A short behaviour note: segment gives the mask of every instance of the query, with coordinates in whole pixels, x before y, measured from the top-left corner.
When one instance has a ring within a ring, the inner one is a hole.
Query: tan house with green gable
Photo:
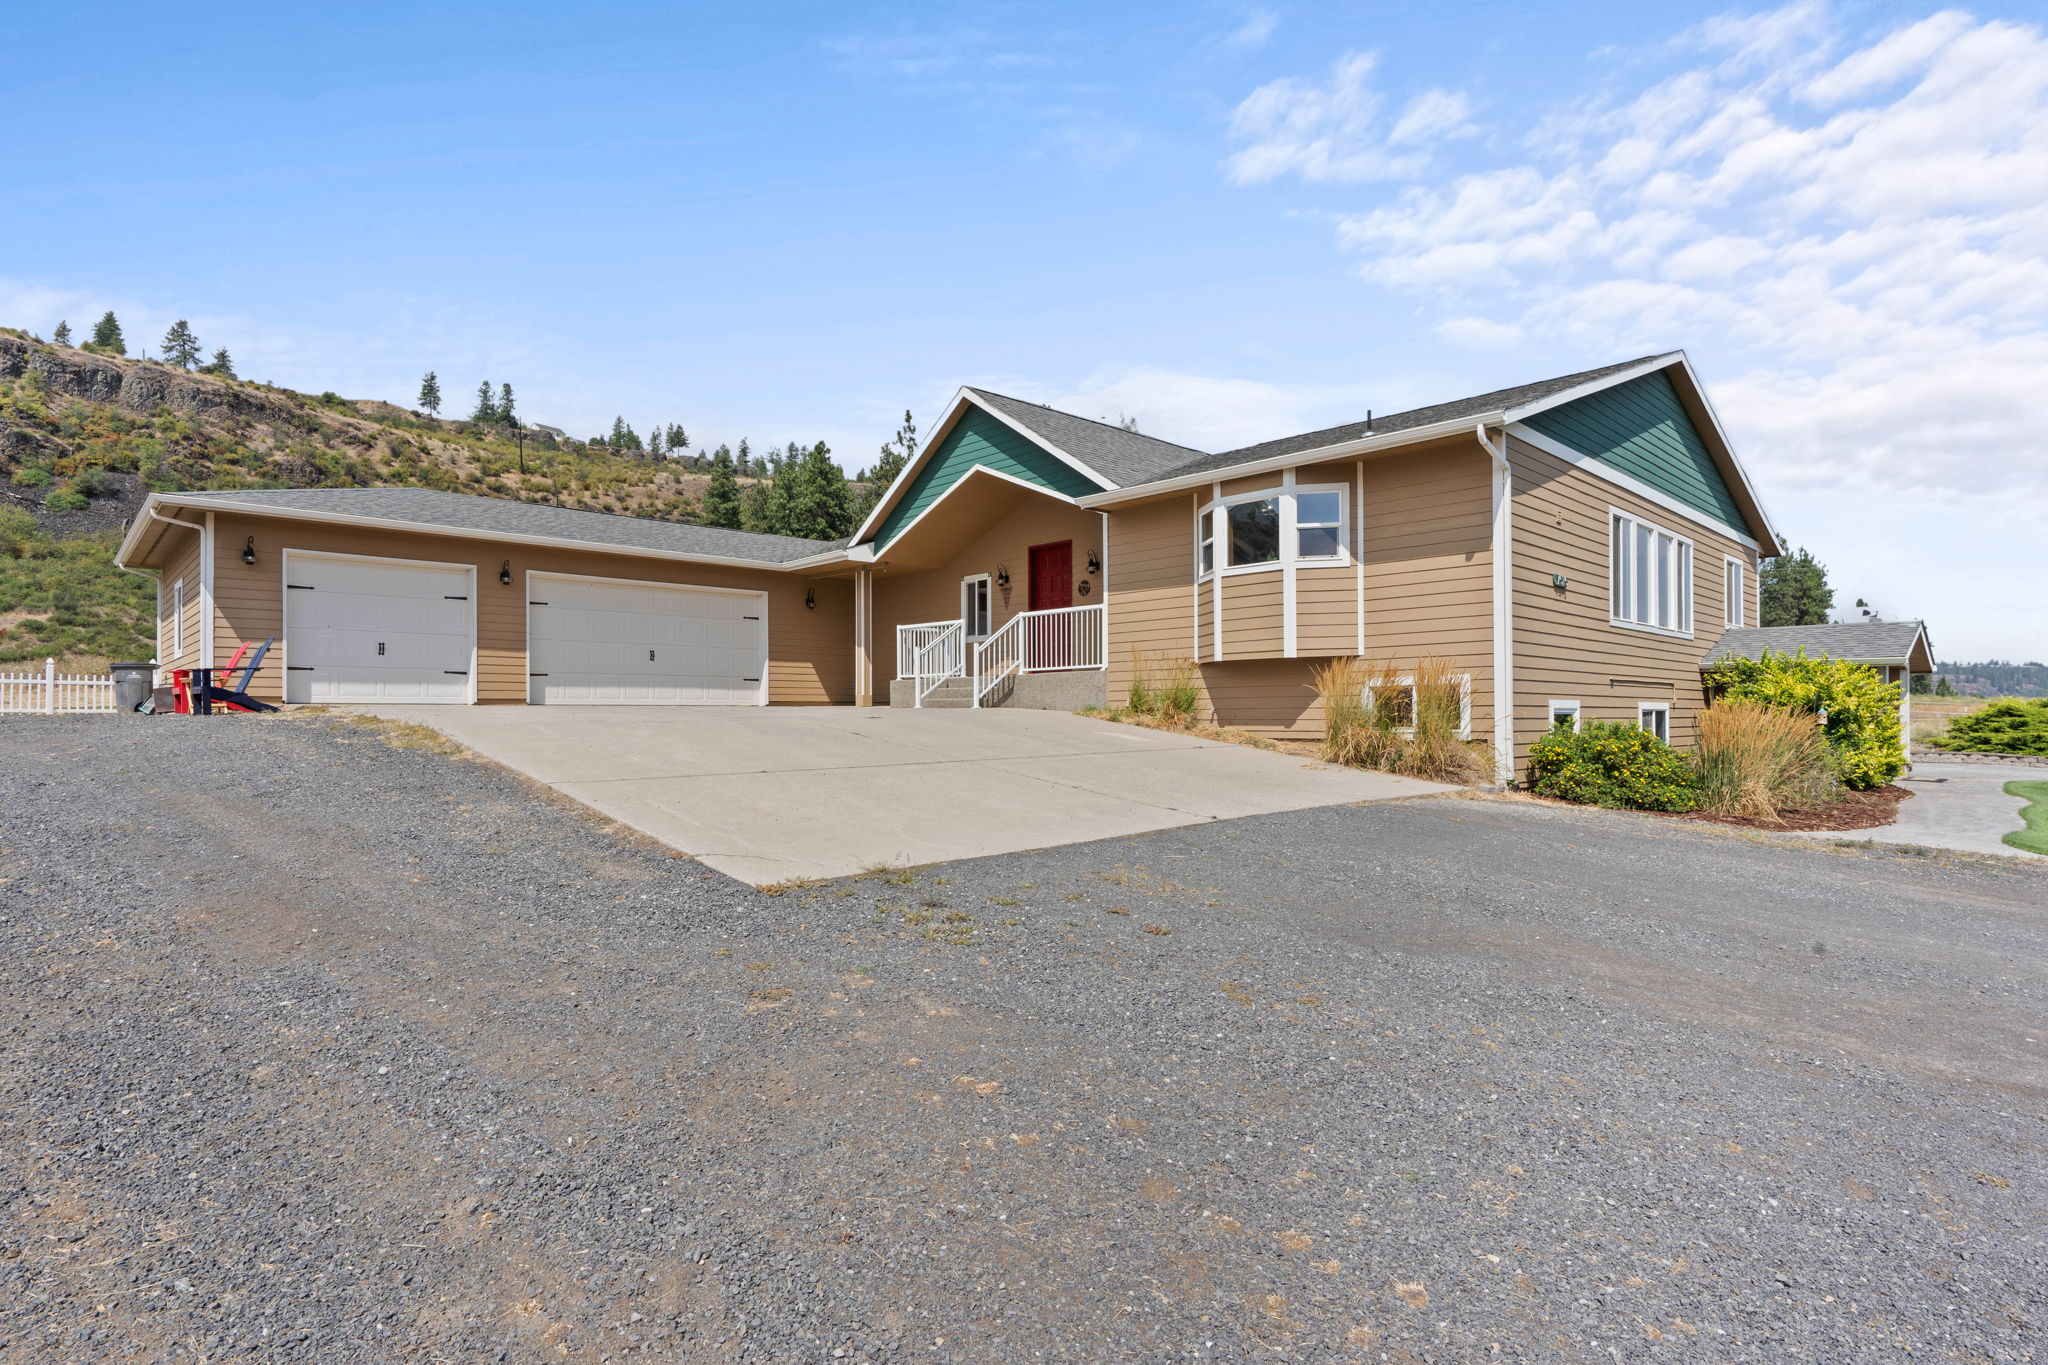
[[[165,667],[220,666],[243,640],[277,639],[251,691],[282,701],[586,704],[1078,706],[1120,697],[1142,660],[1195,661],[1206,710],[1220,722],[1271,735],[1312,735],[1321,724],[1310,676],[1320,660],[1353,654],[1411,669],[1425,655],[1450,659],[1466,684],[1470,735],[1493,744],[1503,771],[1519,768],[1530,743],[1562,717],[1640,722],[1684,746],[1702,702],[1699,671],[1725,630],[1757,625],[1757,567],[1777,538],[1685,355],[1673,352],[1225,452],[1203,452],[974,387],[958,392],[926,443],[849,542],[817,542],[412,489],[275,490],[155,495],[129,530],[118,559],[160,576],[160,661]]]

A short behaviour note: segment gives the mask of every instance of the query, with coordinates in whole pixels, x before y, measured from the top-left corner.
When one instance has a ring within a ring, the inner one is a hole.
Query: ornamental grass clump
[[[1160,655],[1147,657],[1134,650],[1132,656],[1132,675],[1126,698],[1127,708],[1130,712],[1172,725],[1184,726],[1193,722],[1200,700],[1200,687],[1197,664],[1190,658]]]
[[[1699,713],[1695,764],[1697,772],[1699,809],[1718,815],[1775,821],[1783,810],[1811,809],[1839,800],[1841,792],[1832,751],[1815,716],[1744,700],[1718,702]]]
[[[1395,768],[1399,773],[1427,780],[1458,783],[1476,783],[1486,780],[1489,774],[1473,745],[1464,738],[1466,678],[1453,672],[1453,661],[1437,656],[1425,656],[1418,660],[1410,694],[1412,728]]]
[[[1532,789],[1539,795],[1603,807],[1683,812],[1698,806],[1698,780],[1691,762],[1655,735],[1635,725],[1618,722],[1587,721],[1578,731],[1560,725],[1535,742],[1531,752]]]
[[[1401,742],[1387,718],[1383,701],[1386,689],[1374,685],[1381,676],[1392,677],[1390,665],[1369,664],[1355,657],[1345,656],[1332,658],[1314,670],[1313,681],[1322,709],[1324,725],[1323,755],[1327,761],[1357,767],[1389,769],[1400,755]]]

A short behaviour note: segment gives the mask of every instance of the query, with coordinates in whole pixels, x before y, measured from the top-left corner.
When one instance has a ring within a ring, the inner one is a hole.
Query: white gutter
[[[1196,473],[1080,496],[1074,500],[1082,508],[1094,508],[1142,497],[1203,487],[1217,481],[1279,471],[1290,467],[1326,462],[1462,434],[1475,422],[1481,425],[1500,424],[1505,418],[1505,412],[1496,411],[1378,436],[1365,437]]]
[[[1513,471],[1508,459],[1508,438],[1503,424],[1497,448],[1488,437],[1485,423],[1474,425],[1474,434],[1489,455],[1492,468],[1492,693],[1496,781],[1503,786],[1511,785],[1515,778],[1513,653],[1512,632],[1512,517]]]
[[[392,519],[289,508],[257,503],[230,503],[171,495],[154,495],[146,508],[155,519],[200,530],[194,523],[183,522],[155,511],[158,502],[203,511],[210,516],[216,511],[237,512],[247,515],[390,530],[549,548],[566,548],[601,553],[776,571],[819,567],[852,559],[849,550],[833,550],[795,560],[776,561],[662,550],[557,537],[537,536]],[[126,542],[116,557],[117,563],[126,558],[131,547]]]

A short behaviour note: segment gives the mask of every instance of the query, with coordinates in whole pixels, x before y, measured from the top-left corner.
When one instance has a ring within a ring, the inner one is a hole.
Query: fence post
[[[44,682],[45,701],[43,710],[44,714],[54,714],[55,665],[54,657],[46,658]]]

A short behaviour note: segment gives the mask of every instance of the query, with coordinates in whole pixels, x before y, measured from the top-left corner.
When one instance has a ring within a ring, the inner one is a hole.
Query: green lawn
[[[2017,780],[2006,783],[2004,789],[2007,793],[2031,801],[2020,813],[2026,828],[2005,834],[2002,839],[2009,845],[2037,854],[2048,855],[2048,780]]]

